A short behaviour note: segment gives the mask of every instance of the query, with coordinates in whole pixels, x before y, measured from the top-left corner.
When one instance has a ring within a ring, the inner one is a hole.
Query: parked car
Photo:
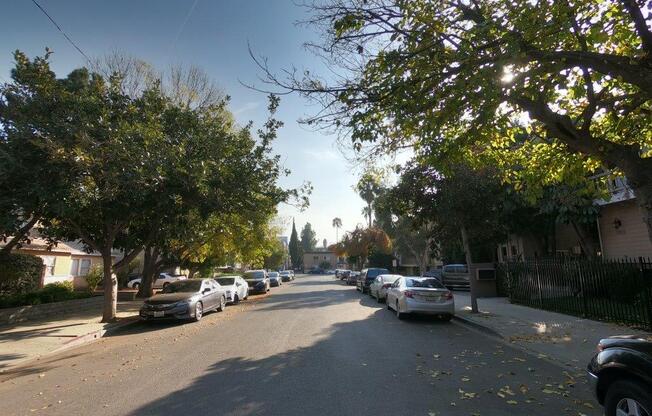
[[[348,277],[350,275],[351,271],[346,269],[341,269],[339,272],[338,278],[341,280],[345,281]]]
[[[431,277],[439,279],[441,282],[442,278],[442,269],[432,269],[434,270],[429,270],[423,273],[423,277]]]
[[[401,277],[401,275],[391,274],[383,274],[378,276],[371,284],[369,288],[369,293],[371,297],[375,298],[379,303],[385,300],[387,295],[387,291],[396,280]]]
[[[601,340],[598,345],[597,352],[588,365],[588,377],[594,393],[599,403],[604,406],[606,416],[636,415],[643,416],[652,416],[652,338],[644,339],[634,336],[625,336],[623,337],[613,337]]]
[[[288,270],[284,270],[284,271],[279,272],[280,277],[283,282],[288,282],[294,279],[293,274],[292,272]]]
[[[306,273],[311,274],[324,274],[324,270],[320,268],[314,268],[312,269],[311,269]]]
[[[353,271],[349,271],[348,276],[347,274],[346,281],[347,285],[357,285],[357,281],[360,274],[360,272]]]
[[[452,290],[470,290],[470,277],[468,268],[466,264],[450,264],[443,266],[441,275],[443,284],[448,288]]]
[[[225,291],[212,279],[188,279],[174,281],[164,287],[162,292],[151,297],[146,300],[140,310],[141,320],[174,319],[183,320],[188,318],[198,322],[205,313],[214,310],[222,311],[225,307],[226,303]]]
[[[244,278],[247,283],[249,287],[249,293],[267,293],[270,289],[270,280],[265,270],[249,270],[244,272]]]
[[[269,272],[268,275],[270,282],[271,286],[277,287],[281,285],[282,284],[282,280],[280,274],[277,272]]]
[[[153,288],[157,289],[164,288],[171,283],[175,282],[179,280],[186,280],[188,276],[182,275],[175,275],[168,273],[160,273],[158,277],[154,280],[153,284]],[[134,289],[138,289],[142,283],[142,276],[131,280],[127,283],[127,287]]]
[[[454,300],[453,293],[448,289],[436,278],[412,277],[399,277],[391,286],[388,290],[386,300],[387,308],[395,311],[398,318],[402,319],[408,314],[416,313],[423,314],[437,315],[446,320],[450,320],[455,312]]]
[[[249,292],[249,287],[246,281],[242,277],[238,276],[222,276],[214,279],[225,291],[227,303],[231,303],[236,304],[241,300],[247,299]]]
[[[356,289],[364,293],[368,292],[370,284],[374,281],[376,277],[382,274],[390,274],[389,270],[382,268],[370,268],[366,269],[363,269],[360,273],[357,280]]]

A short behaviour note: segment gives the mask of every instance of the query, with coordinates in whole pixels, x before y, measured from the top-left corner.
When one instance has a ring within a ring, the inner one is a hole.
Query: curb
[[[536,359],[541,360],[562,369],[574,368],[580,370],[583,368],[576,363],[567,362],[555,358],[549,355],[540,352],[527,346],[511,342],[496,330],[466,318],[454,315],[453,320],[471,329],[493,337],[505,345],[520,351]]]
[[[488,335],[499,339],[506,342],[506,339],[497,331],[489,327],[476,322],[467,318],[461,317],[455,314],[452,319],[464,325],[469,326],[476,330],[484,333]]]

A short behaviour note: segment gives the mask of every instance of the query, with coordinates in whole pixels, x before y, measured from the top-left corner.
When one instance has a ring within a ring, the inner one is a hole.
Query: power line
[[[72,46],[86,59],[89,64],[91,64],[91,60],[63,30],[56,22],[47,12],[36,0],[31,0],[46,16],[52,23],[63,35]]]

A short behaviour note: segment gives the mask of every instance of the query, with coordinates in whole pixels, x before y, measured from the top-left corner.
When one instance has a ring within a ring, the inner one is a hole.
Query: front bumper
[[[267,289],[267,286],[264,281],[257,281],[255,282],[247,282],[249,287],[249,292],[252,293],[266,293]]]
[[[189,319],[194,317],[194,308],[189,307],[189,304],[179,305],[172,307],[159,307],[155,305],[145,306],[140,309],[139,315],[142,320]]]
[[[601,403],[602,405],[602,401],[598,391],[598,386],[599,380],[598,376],[589,370],[587,370],[587,375],[588,383],[593,394],[597,401]]]
[[[440,315],[444,314],[449,315],[455,315],[455,307],[454,300],[443,302],[420,301],[408,298],[405,303],[406,305],[405,312],[410,313]]]

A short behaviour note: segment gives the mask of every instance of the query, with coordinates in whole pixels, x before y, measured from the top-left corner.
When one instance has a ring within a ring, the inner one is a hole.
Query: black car
[[[390,274],[389,270],[382,268],[370,268],[366,269],[363,269],[357,279],[356,289],[362,291],[360,292],[365,293],[369,291],[369,287],[376,277],[382,274]]]
[[[626,336],[622,337],[612,337],[601,340],[598,346],[598,351],[588,366],[588,376],[594,392],[599,403],[605,407],[605,416],[629,415],[652,416],[652,340],[639,338],[634,336]]]
[[[249,287],[249,293],[265,293],[269,291],[271,286],[271,283],[267,273],[265,270],[249,270],[245,272],[243,276]]]

